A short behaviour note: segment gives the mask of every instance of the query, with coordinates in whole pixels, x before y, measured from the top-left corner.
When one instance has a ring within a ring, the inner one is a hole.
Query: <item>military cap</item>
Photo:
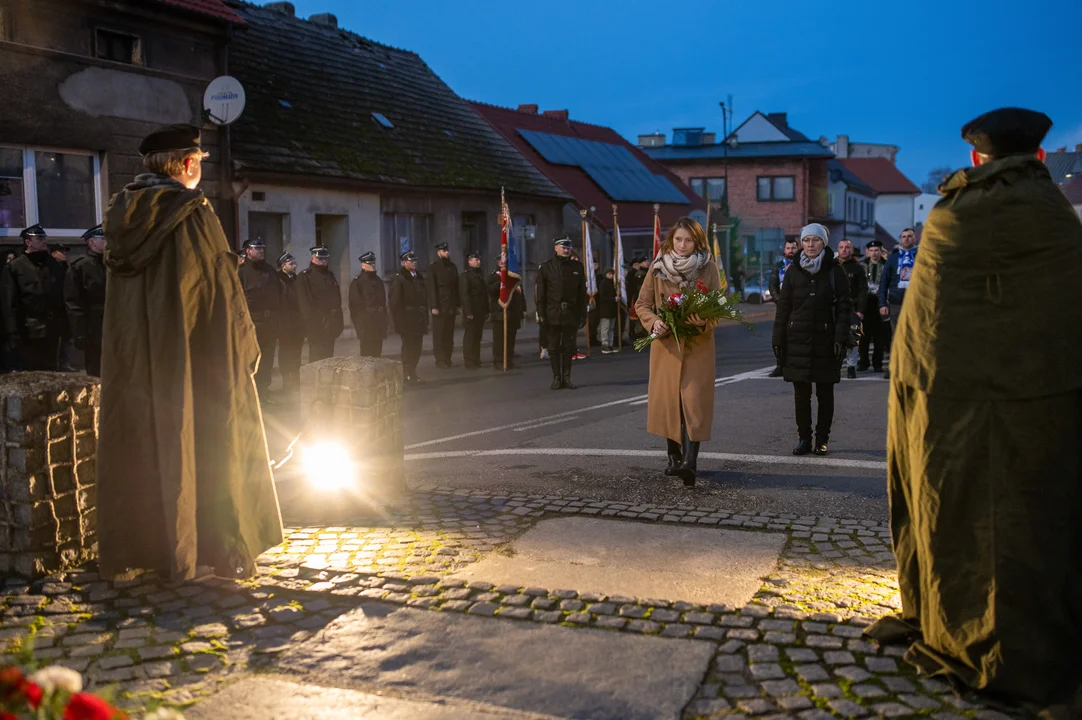
[[[418,256],[414,252],[408,251],[400,255],[400,262],[413,261],[418,261]]]
[[[243,246],[246,249],[265,249],[266,247],[265,242],[260,238],[258,237],[254,239],[248,239],[244,241]]]
[[[1008,107],[991,111],[972,120],[961,129],[962,138],[982,154],[994,157],[1003,157],[1011,155],[1036,153],[1053,123],[1046,114],[1021,108]]]
[[[321,246],[317,246],[310,248],[310,252],[313,257],[321,259],[329,259],[331,254],[329,249],[325,247]]]
[[[87,230],[82,236],[82,240],[87,240],[93,238],[103,238],[104,234],[103,229],[101,224],[99,224]]]
[[[20,237],[24,240],[31,237],[47,238],[48,236],[44,228],[39,223],[26,228],[20,233]]]
[[[361,263],[367,264],[374,265],[376,261],[376,256],[374,252],[368,251],[363,254],[358,258]]]
[[[48,249],[50,253],[55,252],[67,253],[69,248],[65,245],[60,243],[53,243],[49,245]]]
[[[289,252],[285,252],[279,257],[278,262],[279,266],[283,265],[289,262],[295,261],[295,257]]]
[[[139,153],[144,156],[155,153],[179,150],[198,149],[202,146],[199,128],[191,125],[183,124],[176,124],[159,128],[145,137],[139,147]]]
[[[447,251],[449,248],[448,243],[442,242],[434,246],[437,251]]]
[[[467,254],[467,259],[476,259],[480,260],[481,256],[479,252],[471,252]]]
[[[561,238],[554,239],[554,246],[572,248],[572,241],[566,237]]]
[[[865,249],[878,248],[883,248],[884,246],[883,242],[878,240],[873,239],[865,245]]]

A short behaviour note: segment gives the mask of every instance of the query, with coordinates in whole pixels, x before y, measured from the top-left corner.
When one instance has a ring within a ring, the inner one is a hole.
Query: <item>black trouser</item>
[[[309,363],[332,357],[334,353],[335,338],[330,337],[329,334],[319,333],[308,335],[309,351],[309,355],[308,359]]]
[[[261,357],[255,377],[255,383],[258,391],[262,392],[267,390],[271,384],[277,334],[272,326],[255,324],[257,341],[260,351]]]
[[[405,333],[401,335],[401,361],[403,365],[403,370],[406,377],[416,377],[416,369],[421,355],[424,333]]]
[[[494,367],[503,368],[504,330],[502,319],[498,322],[493,322],[493,335],[492,354]],[[514,325],[509,323],[507,330],[507,337],[506,342],[508,354],[508,366],[510,367],[514,351],[518,328]]]
[[[589,342],[595,346],[599,344],[598,337],[598,333],[601,317],[596,307],[595,307],[590,310],[589,315],[588,330],[589,328]]]
[[[548,347],[551,356],[555,357],[561,355],[565,355],[569,356],[575,353],[576,345],[576,337],[578,329],[577,325],[556,325],[548,324],[546,327]]]
[[[283,333],[279,339],[278,348],[278,363],[284,389],[290,389],[299,386],[299,371],[301,364],[301,356],[303,344],[303,337],[295,333]]]
[[[876,369],[881,369],[889,331],[889,325],[880,315],[877,298],[870,298],[864,311],[863,332],[859,346],[859,360],[861,367],[869,366],[869,347],[874,343],[871,365]]]
[[[24,371],[56,371],[58,367],[58,358],[60,339],[57,335],[39,339],[23,339],[18,349],[16,369],[20,369]]]
[[[547,340],[547,327],[546,323],[540,322],[538,324],[538,336],[539,350],[546,350],[548,345]]]
[[[485,319],[484,314],[476,314],[472,320],[464,317],[464,334],[462,348],[462,352],[464,364],[477,366],[481,364],[481,343]],[[502,333],[502,321],[499,327]]]
[[[367,329],[361,328],[355,328],[358,336],[360,349],[360,356],[377,358],[381,356],[384,339],[382,331],[372,328]]]
[[[433,354],[437,362],[450,364],[452,359],[454,338],[454,329],[455,317],[453,313],[444,313],[432,316],[433,350]]]
[[[101,343],[100,339],[96,339],[92,340],[88,339],[84,347],[84,352],[86,372],[90,376],[101,377]]]
[[[815,428],[816,435],[820,441],[826,442],[830,434],[834,412],[834,383],[815,383],[815,390],[818,406],[818,416]],[[793,382],[796,417],[800,439],[810,439],[812,435],[812,411],[811,407],[812,383],[808,382]]]

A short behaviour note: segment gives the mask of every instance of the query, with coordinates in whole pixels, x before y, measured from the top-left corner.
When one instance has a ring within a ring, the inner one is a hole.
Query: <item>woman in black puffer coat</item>
[[[817,455],[826,455],[834,411],[834,385],[840,382],[841,363],[846,353],[852,315],[852,307],[846,273],[835,261],[834,254],[827,245],[829,232],[821,225],[812,223],[801,230],[801,254],[789,269],[778,300],[773,331],[773,348],[786,381],[793,383],[799,442],[793,451],[797,456],[813,452]],[[818,415],[814,447],[812,443],[811,395],[813,382],[818,402]]]

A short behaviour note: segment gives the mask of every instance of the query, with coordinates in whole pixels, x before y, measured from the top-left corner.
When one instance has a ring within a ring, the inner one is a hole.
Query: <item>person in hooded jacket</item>
[[[88,375],[101,377],[101,348],[106,289],[106,270],[103,254],[106,244],[103,228],[99,225],[83,233],[83,239],[87,245],[87,253],[72,264],[65,277],[65,303],[75,348],[84,352],[86,370]]]
[[[365,357],[381,357],[382,347],[388,328],[387,293],[384,283],[375,270],[376,254],[370,250],[358,258],[361,263],[361,273],[351,282],[349,292],[349,304],[350,314],[360,346],[360,356]]]
[[[334,356],[335,342],[344,328],[340,287],[328,264],[331,251],[325,247],[317,246],[311,248],[311,265],[300,274],[297,283],[299,300],[309,346],[309,363]]]
[[[817,222],[801,229],[801,252],[786,274],[778,300],[772,342],[775,356],[782,366],[784,380],[793,384],[796,420],[800,440],[792,452],[796,455],[826,455],[834,414],[834,385],[840,382],[841,363],[847,353],[852,317],[852,302],[846,274],[827,245],[829,238],[827,229]],[[818,413],[813,446],[811,400],[813,385],[818,403]]]
[[[127,574],[130,569],[156,570],[164,580],[192,580],[201,566],[232,580],[255,574],[255,557],[283,541],[282,527],[254,375],[260,360],[258,339],[237,274],[236,260],[210,202],[198,188],[203,157],[199,128],[176,124],[149,134],[138,148],[148,171],[111,198],[104,219],[108,279],[102,349],[102,376],[97,455],[97,532],[100,573],[104,580]]]
[[[265,394],[271,383],[280,314],[282,285],[275,270],[265,260],[265,242],[260,237],[244,241],[245,261],[236,271],[244,292],[252,320],[255,326],[262,360],[255,377],[257,389],[266,402]]]
[[[279,317],[278,348],[278,363],[284,391],[293,392],[299,390],[299,375],[304,338],[304,325],[297,290],[297,264],[294,256],[287,252],[278,258],[278,278],[281,285],[281,301]]]
[[[472,251],[467,257],[467,268],[459,277],[459,293],[463,315],[464,333],[462,349],[464,365],[468,369],[476,369],[484,366],[481,357],[481,341],[485,322],[489,313],[488,287],[482,271],[480,254]]]
[[[10,369],[29,371],[57,371],[61,338],[67,328],[66,311],[64,301],[64,276],[67,268],[54,259],[49,252],[47,232],[38,224],[23,230],[21,234],[25,247],[25,252],[6,265],[0,275],[0,307],[5,333],[5,351]]]

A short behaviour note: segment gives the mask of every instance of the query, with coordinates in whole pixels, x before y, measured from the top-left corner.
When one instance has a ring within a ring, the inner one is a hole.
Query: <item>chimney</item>
[[[537,115],[539,111],[539,106],[536,104],[520,104],[517,108],[518,113],[519,112],[533,115]]]
[[[770,121],[783,127],[788,127],[787,122],[787,113],[769,113],[767,116]]]
[[[338,21],[336,16],[331,13],[322,13],[312,15],[308,18],[311,23],[335,29],[338,29]]]
[[[650,147],[664,147],[666,143],[666,137],[664,133],[656,132],[652,134],[640,134],[638,137],[638,143],[639,147],[649,148]]]
[[[1082,152],[1082,143],[1080,143],[1075,145],[1075,151],[1078,152]]]
[[[291,2],[279,1],[277,2],[270,2],[263,6],[266,8],[281,13],[290,17],[295,17],[295,7]]]
[[[1065,145],[1061,147],[1057,148],[1055,152],[1060,153],[1066,152],[1067,149]]]
[[[563,110],[547,110],[542,112],[543,116],[559,120],[568,121],[569,119],[569,111],[565,109]]]
[[[835,155],[839,158],[849,158],[849,135],[838,135],[836,140],[834,149]]]

